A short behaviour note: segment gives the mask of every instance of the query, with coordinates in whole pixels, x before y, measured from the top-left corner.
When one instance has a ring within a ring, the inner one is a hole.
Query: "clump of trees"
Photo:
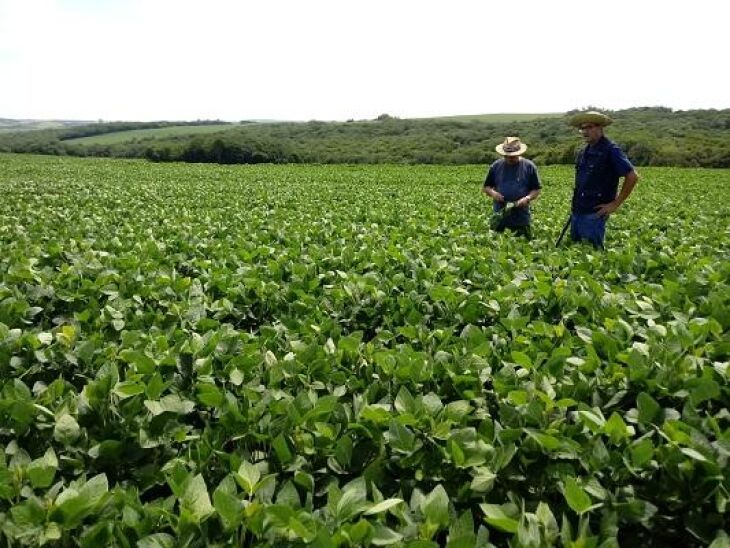
[[[498,158],[494,148],[506,135],[518,135],[529,145],[528,156],[539,164],[568,164],[574,161],[576,151],[582,142],[576,131],[566,123],[569,112],[563,117],[548,117],[521,121],[495,122],[476,117],[416,119],[401,119],[385,114],[369,121],[285,123],[240,123],[215,133],[136,138],[113,144],[75,143],[77,137],[103,133],[181,124],[168,122],[95,124],[60,130],[44,130],[0,134],[0,151],[89,156],[137,157],[157,161],[212,162],[225,164],[242,163],[303,163],[486,164]],[[662,107],[644,107],[610,112],[616,122],[607,130],[610,137],[619,143],[636,165],[730,167],[730,109],[677,111]],[[218,123],[205,121],[191,124]]]

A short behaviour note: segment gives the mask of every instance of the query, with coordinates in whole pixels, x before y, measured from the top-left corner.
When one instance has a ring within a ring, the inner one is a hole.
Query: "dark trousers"
[[[570,236],[572,241],[576,242],[581,241],[587,241],[597,248],[602,249],[605,236],[606,223],[606,219],[601,217],[594,213],[584,214],[577,214],[573,213],[571,219],[571,232]]]

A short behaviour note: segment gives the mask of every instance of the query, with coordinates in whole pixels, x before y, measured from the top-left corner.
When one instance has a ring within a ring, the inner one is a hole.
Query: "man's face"
[[[585,123],[580,125],[579,130],[585,141],[589,143],[593,143],[597,142],[600,138],[602,134],[602,129],[599,125],[591,123]]]
[[[519,163],[520,157],[521,156],[505,156],[505,160],[507,164],[512,165]]]

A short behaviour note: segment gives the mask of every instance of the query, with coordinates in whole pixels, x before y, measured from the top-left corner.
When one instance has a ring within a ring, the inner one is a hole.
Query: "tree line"
[[[140,137],[112,144],[88,143],[73,141],[81,136],[182,124],[169,122],[139,123],[99,123],[65,129],[42,130],[0,134],[0,151],[65,155],[145,158],[154,161],[208,162],[226,164],[255,163],[311,163],[477,164],[489,163],[498,157],[493,148],[508,135],[518,135],[529,147],[526,156],[539,164],[571,164],[582,141],[577,132],[566,123],[573,110],[564,117],[550,117],[508,122],[496,122],[476,117],[415,119],[401,119],[386,115],[367,121],[329,122],[314,121],[306,122],[240,123],[214,133]],[[730,168],[730,109],[674,111],[663,107],[643,107],[609,112],[615,121],[606,133],[621,146],[636,165]],[[198,121],[191,124],[215,123]]]

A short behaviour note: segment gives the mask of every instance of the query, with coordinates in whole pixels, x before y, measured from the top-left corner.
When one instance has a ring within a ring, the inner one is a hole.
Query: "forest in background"
[[[528,146],[527,157],[542,165],[573,163],[577,149],[582,145],[582,138],[566,123],[571,111],[562,116],[548,115],[532,119],[476,116],[412,119],[402,119],[384,114],[373,120],[338,122],[268,122],[247,121],[228,123],[219,121],[171,122],[106,122],[36,130],[0,132],[0,152],[132,158],[146,158],[153,161],[204,162],[226,164],[264,163],[366,164],[438,164],[451,165],[488,163],[499,157],[493,148],[508,135],[518,135]],[[730,167],[730,109],[676,111],[663,107],[643,107],[608,112],[615,120],[605,133],[622,147],[632,161],[638,166]],[[107,137],[104,141],[92,138],[103,135]],[[189,126],[189,132],[179,126]]]

